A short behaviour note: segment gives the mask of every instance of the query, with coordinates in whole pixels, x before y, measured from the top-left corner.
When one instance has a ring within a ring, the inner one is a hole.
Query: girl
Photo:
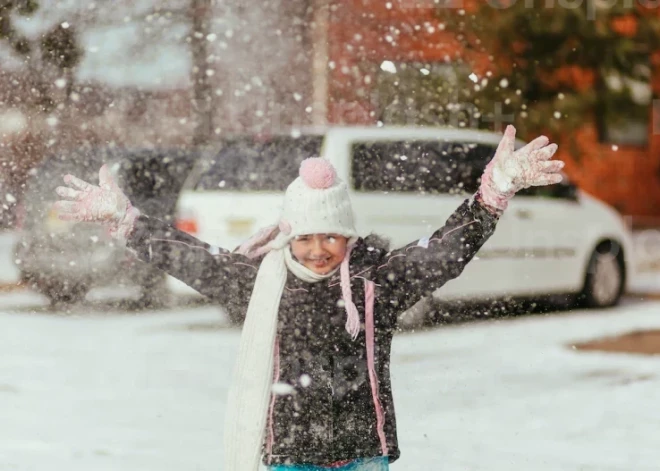
[[[236,368],[229,397],[225,430],[225,471],[255,471],[262,460],[273,471],[325,469],[383,471],[400,456],[390,378],[390,347],[398,315],[460,273],[494,231],[500,215],[516,192],[529,186],[559,183],[563,162],[550,160],[558,148],[542,136],[514,152],[515,129],[509,126],[484,173],[478,194],[463,203],[434,235],[391,252],[376,236],[358,238],[346,184],[338,179],[328,161],[320,157],[303,161],[298,178],[288,187],[279,224],[264,230],[234,252],[214,248],[162,222],[140,214],[113,181],[105,165],[100,169],[100,186],[94,186],[69,175],[63,178],[68,187],[58,187],[57,194],[65,200],[56,203],[61,219],[100,222],[141,259],[155,265],[228,308],[246,312]]]

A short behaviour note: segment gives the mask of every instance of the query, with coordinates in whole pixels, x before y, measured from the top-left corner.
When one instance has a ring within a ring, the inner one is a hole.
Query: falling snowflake
[[[311,378],[309,375],[305,374],[304,374],[300,376],[300,385],[306,388],[311,385]]]
[[[381,63],[380,68],[385,72],[391,73],[393,74],[397,72],[397,69],[395,65],[392,61],[386,60]]]
[[[286,383],[274,383],[271,388],[272,393],[279,396],[290,395],[294,393],[295,392],[294,387]]]

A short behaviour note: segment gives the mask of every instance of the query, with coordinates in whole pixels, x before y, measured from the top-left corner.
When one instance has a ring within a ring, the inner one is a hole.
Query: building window
[[[639,146],[648,146],[649,139],[652,99],[651,76],[651,68],[647,65],[638,65],[633,74],[635,78],[623,77],[618,72],[611,72],[605,75],[603,88],[604,92],[597,97],[596,113],[601,141],[605,143]]]

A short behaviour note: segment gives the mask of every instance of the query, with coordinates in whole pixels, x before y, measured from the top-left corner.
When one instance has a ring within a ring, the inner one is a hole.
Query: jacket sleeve
[[[246,309],[248,304],[258,268],[258,262],[247,257],[214,247],[157,219],[144,216],[140,216],[132,233],[127,242],[127,247],[141,260],[151,264],[183,282],[197,291],[223,306],[229,308]]]
[[[459,276],[478,251],[494,232],[500,213],[485,206],[478,196],[464,202],[449,218],[443,227],[436,231],[428,238],[421,239],[384,255],[376,271],[376,282],[383,288],[384,300],[400,314],[410,308],[423,297],[430,295],[449,281]]]

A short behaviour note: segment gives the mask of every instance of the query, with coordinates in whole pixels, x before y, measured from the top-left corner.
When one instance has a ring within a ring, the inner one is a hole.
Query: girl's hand
[[[99,172],[99,186],[88,183],[72,175],[65,175],[64,182],[69,186],[56,188],[56,192],[63,200],[57,201],[54,206],[60,219],[70,221],[93,222],[100,223],[108,227],[112,236],[117,239],[126,240],[133,228],[135,221],[140,214],[138,210],[132,206],[128,199],[115,182],[107,166],[103,165]]]
[[[537,138],[518,150],[514,150],[516,129],[509,124],[506,129],[503,137],[498,146],[495,155],[484,171],[480,188],[481,197],[485,204],[502,211],[506,209],[509,200],[520,190],[532,186],[541,186],[559,183],[562,179],[560,172],[564,166],[564,162],[556,160],[550,160],[557,150],[557,144],[549,144],[548,137],[542,136]]]

